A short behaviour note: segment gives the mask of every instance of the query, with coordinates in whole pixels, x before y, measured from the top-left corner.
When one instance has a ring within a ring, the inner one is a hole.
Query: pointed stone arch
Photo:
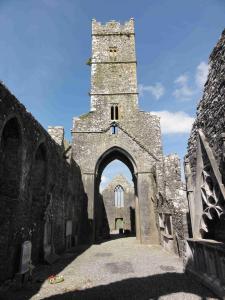
[[[138,197],[137,188],[137,165],[131,154],[126,151],[126,150],[122,148],[117,146],[114,146],[104,151],[99,157],[96,163],[95,169],[94,198],[94,208],[93,206],[94,214],[94,228],[98,227],[97,216],[96,212],[98,203],[97,202],[99,198],[99,187],[101,179],[102,174],[107,165],[114,160],[118,160],[122,162],[127,166],[131,173],[133,179],[134,185],[135,198],[135,202],[136,210],[135,208],[136,216],[136,233],[137,239],[140,239],[141,234],[140,233],[140,217]],[[96,230],[95,228],[95,232],[96,234]],[[96,237],[95,235],[94,240]]]
[[[1,205],[0,222],[1,237],[0,246],[0,257],[1,261],[0,270],[1,268],[0,274],[4,274],[4,278],[10,277],[15,271],[17,267],[15,260],[17,250],[15,245],[14,230],[16,217],[15,212],[20,199],[20,191],[22,168],[22,149],[23,145],[21,125],[19,119],[15,116],[10,116],[5,122],[0,135],[0,201]]]
[[[122,162],[127,166],[131,173],[133,177],[133,181],[137,171],[137,165],[135,161],[131,155],[124,149],[120,147],[116,146],[115,146],[108,149],[103,153],[100,156],[97,161],[95,168],[95,172],[96,178],[101,178],[102,173],[106,166],[111,162],[116,159],[120,160]]]
[[[20,185],[22,166],[22,136],[21,127],[20,123],[16,117],[11,117],[5,124],[2,131],[0,142],[1,161],[0,164],[0,193],[1,197],[7,197],[17,199],[20,192]]]

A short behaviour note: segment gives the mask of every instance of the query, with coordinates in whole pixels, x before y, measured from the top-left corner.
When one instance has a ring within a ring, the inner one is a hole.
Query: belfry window
[[[113,104],[112,106],[111,104],[111,120],[118,120],[119,118],[119,112],[118,105],[117,104]]]
[[[116,60],[117,52],[117,47],[109,47],[109,54],[111,59]]]
[[[115,199],[115,207],[120,208],[124,207],[124,191],[122,187],[123,186],[117,185],[119,186],[116,186],[114,191]]]
[[[114,120],[114,106],[111,106],[111,120]]]
[[[114,107],[115,111],[115,120],[118,120],[118,106],[117,105]]]

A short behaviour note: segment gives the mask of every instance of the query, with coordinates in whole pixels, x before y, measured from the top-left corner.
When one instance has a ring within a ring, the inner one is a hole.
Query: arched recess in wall
[[[13,117],[6,123],[2,132],[0,150],[0,193],[1,197],[18,198],[20,186],[21,173],[22,163],[22,140],[21,129],[17,118]]]
[[[15,245],[16,241],[13,236],[14,232],[14,224],[16,221],[16,216],[14,212],[18,203],[20,192],[20,187],[22,168],[22,136],[20,123],[16,117],[13,117],[8,120],[3,128],[0,138],[0,201],[1,205],[0,216],[0,229],[1,233],[0,250],[1,263],[0,266],[0,280],[3,280],[13,275],[17,267],[14,260],[16,249]]]
[[[32,261],[35,263],[43,259],[43,249],[44,227],[44,218],[45,204],[46,192],[47,170],[47,152],[44,143],[41,143],[37,149],[34,156],[31,172],[31,222],[31,228],[32,234],[31,238],[32,244]]]

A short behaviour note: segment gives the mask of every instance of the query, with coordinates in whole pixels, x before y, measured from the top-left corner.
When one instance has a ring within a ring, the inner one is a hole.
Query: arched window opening
[[[19,124],[16,118],[11,118],[6,124],[3,131],[1,139],[0,152],[0,195],[12,198],[17,198],[19,194],[21,174],[22,162],[22,142],[20,128]]]
[[[119,116],[118,110],[118,106],[116,104],[115,109],[115,120],[118,120]]]
[[[115,199],[115,207],[120,208],[124,207],[124,191],[122,187],[123,186],[116,186],[114,191]]]
[[[114,120],[114,106],[111,106],[111,120]]]
[[[117,104],[113,104],[112,106],[111,104],[111,120],[118,120],[119,118],[119,109]]]

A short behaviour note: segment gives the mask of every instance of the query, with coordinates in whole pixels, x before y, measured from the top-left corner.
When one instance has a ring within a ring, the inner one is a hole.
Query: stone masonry
[[[186,265],[187,270],[198,277],[216,292],[221,298],[225,297],[224,288],[225,257],[224,244],[225,240],[224,236],[225,228],[225,176],[224,160],[225,156],[225,120],[224,116],[225,106],[225,31],[223,31],[220,39],[210,55],[209,64],[209,72],[207,81],[205,84],[203,96],[197,108],[197,116],[192,129],[188,144],[188,151],[185,160],[185,170],[187,190],[187,194],[190,210],[192,234],[187,242]]]

